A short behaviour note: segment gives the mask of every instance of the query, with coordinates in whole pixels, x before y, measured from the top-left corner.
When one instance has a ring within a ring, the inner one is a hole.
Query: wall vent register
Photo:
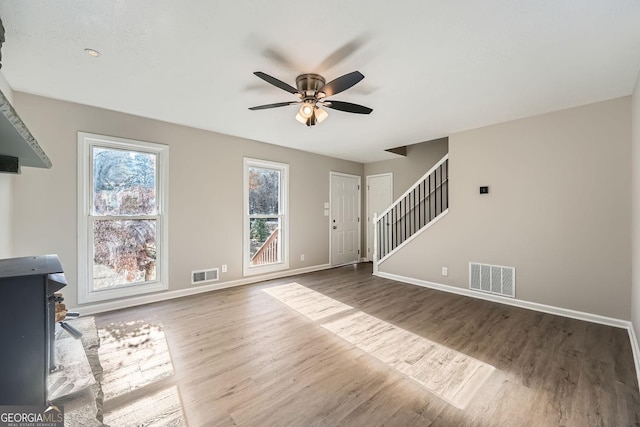
[[[219,268],[214,268],[212,269],[204,270],[192,271],[192,279],[191,284],[198,284],[207,282],[216,281],[219,279]]]
[[[469,285],[470,289],[474,290],[508,297],[515,298],[515,268],[502,266],[477,263],[469,263]]]

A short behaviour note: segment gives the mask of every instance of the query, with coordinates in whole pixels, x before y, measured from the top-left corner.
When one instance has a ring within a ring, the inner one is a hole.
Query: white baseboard
[[[223,289],[255,283],[269,280],[281,278],[333,268],[330,264],[319,265],[256,276],[248,277],[231,281],[217,283],[152,294],[95,304],[84,305],[69,309],[69,311],[77,311],[83,315],[91,315],[135,306],[198,294]]]
[[[538,303],[477,292],[469,289],[461,288],[398,275],[390,273],[382,272],[377,271],[374,275],[392,280],[424,287],[437,290],[490,301],[546,313],[609,326],[627,329],[629,335],[635,366],[639,389],[640,391],[640,346],[632,323],[629,321],[553,306]]]
[[[470,297],[480,299],[486,300],[519,307],[556,315],[607,325],[620,328],[629,329],[630,322],[623,320],[594,314],[553,306],[522,300],[504,297],[496,295],[483,293],[464,288],[461,288],[398,275],[384,272],[378,272],[377,276],[406,283]]]

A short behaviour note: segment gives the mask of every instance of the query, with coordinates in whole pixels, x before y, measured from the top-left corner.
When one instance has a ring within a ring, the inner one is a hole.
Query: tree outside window
[[[156,214],[156,154],[95,147],[93,151],[93,213],[94,217],[93,228],[94,251],[93,275],[94,289],[100,289],[123,285],[148,282],[156,279],[156,219],[140,217]]]

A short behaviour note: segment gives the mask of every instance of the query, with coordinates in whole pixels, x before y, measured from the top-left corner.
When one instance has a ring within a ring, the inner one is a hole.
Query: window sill
[[[161,282],[152,283],[141,285],[137,285],[87,292],[89,293],[82,292],[82,287],[79,287],[78,303],[82,304],[98,302],[109,300],[138,296],[150,293],[164,291],[168,290],[168,284]]]
[[[253,267],[245,267],[243,273],[245,277],[249,276],[253,276],[270,273],[281,271],[289,269],[289,262],[280,262],[282,263],[270,264],[265,266]]]

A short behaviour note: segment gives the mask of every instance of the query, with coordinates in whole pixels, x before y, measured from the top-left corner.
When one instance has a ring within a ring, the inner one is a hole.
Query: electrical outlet
[[[305,256],[306,255],[302,254],[300,256],[300,261],[304,261],[305,260]]]
[[[227,265],[225,264],[223,265],[222,266],[222,272],[225,273],[227,272]]]
[[[442,276],[447,276],[448,274],[448,268],[446,267],[442,267]]]

